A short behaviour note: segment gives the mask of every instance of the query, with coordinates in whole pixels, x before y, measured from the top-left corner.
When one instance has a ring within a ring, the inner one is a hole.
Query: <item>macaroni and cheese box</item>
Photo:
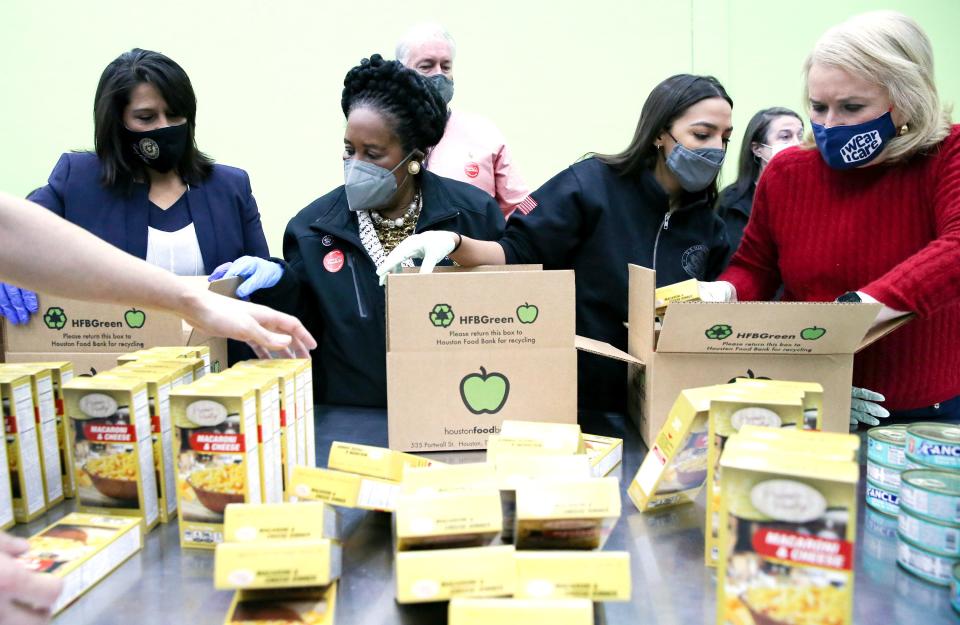
[[[684,281],[661,287],[655,290],[656,309],[656,315],[662,317],[671,303],[682,302],[695,302],[700,301],[699,281],[694,279]]]
[[[258,590],[241,590],[236,592],[224,625],[272,625],[284,623],[303,623],[309,625],[334,625],[337,589],[337,583],[324,587]]]
[[[491,597],[510,596],[514,593],[516,573],[513,559],[515,551],[513,546],[488,546],[468,548],[401,551],[396,553],[394,570],[396,587],[396,601],[401,604],[444,601],[459,597]]]
[[[734,445],[721,456],[722,480],[720,550],[717,587],[717,625],[738,625],[745,622],[766,623],[808,622],[846,625],[851,624],[854,576],[853,548],[856,532],[858,464],[825,460],[816,456],[748,451],[740,452]]]
[[[159,346],[145,349],[118,357],[118,365],[137,360],[180,358],[200,359],[203,363],[203,367],[198,372],[197,378],[202,377],[207,374],[211,373],[211,352],[208,345],[193,345],[191,346]]]
[[[173,354],[151,353],[139,356],[132,360],[123,361],[118,363],[119,366],[128,367],[151,366],[181,366],[186,365],[190,367],[190,373],[189,378],[184,380],[186,384],[200,379],[205,376],[207,369],[207,365],[205,360],[199,357],[190,355],[189,354],[180,356]]]
[[[223,539],[223,519],[226,506],[232,503],[261,503],[261,494],[256,395],[255,390],[242,380],[223,379],[218,384],[198,383],[179,387],[171,392],[171,414],[175,429],[178,451],[177,465],[178,515],[181,547],[212,548]]]
[[[823,399],[824,391],[822,385],[812,382],[804,382],[781,380],[770,380],[738,377],[733,382],[738,385],[745,385],[758,388],[776,391],[781,390],[798,390],[803,392],[804,418],[803,430],[821,430],[823,422]]]
[[[584,433],[583,437],[585,452],[589,460],[593,476],[602,477],[611,474],[622,461],[623,457],[623,439],[596,435]]]
[[[34,403],[34,414],[39,447],[44,489],[47,507],[51,507],[64,500],[64,494],[57,422],[57,410],[52,371],[47,366],[30,363],[7,365],[6,370],[23,373],[30,376]]]
[[[396,549],[400,551],[431,548],[475,547],[491,544],[501,532],[503,523],[499,490],[491,488],[472,492],[447,493],[435,495],[416,494],[399,496],[394,516],[395,526]]]
[[[158,491],[160,521],[165,523],[176,519],[177,497],[174,439],[170,410],[169,396],[173,380],[173,374],[170,370],[158,369],[118,367],[98,375],[98,379],[108,379],[112,377],[139,379],[146,383],[149,406],[155,475]]]
[[[147,384],[138,378],[99,377],[76,377],[64,386],[66,416],[71,426],[70,437],[78,486],[77,509],[81,512],[142,517],[145,532],[151,530],[160,519]]]
[[[535,623],[548,623],[552,625],[590,625],[594,624],[593,603],[583,599],[544,600],[524,599],[471,599],[455,598],[449,603],[448,618],[448,625],[529,625]]]
[[[630,601],[631,594],[630,553],[623,551],[517,551],[515,557],[517,576],[515,597],[527,599],[556,599],[577,598],[595,601]]]
[[[155,370],[168,371],[171,375],[171,390],[183,385],[192,384],[195,380],[195,372],[198,367],[202,367],[202,360],[194,358],[179,358],[177,359],[163,359],[135,361],[114,369],[126,371],[145,369],[150,371]]]
[[[314,410],[312,364],[311,359],[273,359],[269,360],[249,361],[264,367],[274,367],[293,371],[296,376],[297,399],[295,420],[297,436],[298,464],[312,467],[316,466],[316,452]]]
[[[748,440],[755,441],[762,441],[792,449],[804,451],[808,449],[817,452],[827,449],[847,452],[850,460],[856,461],[860,447],[860,437],[842,433],[779,428],[770,428],[750,424],[746,424],[741,427],[735,440],[742,443]]]
[[[621,516],[621,506],[619,480],[613,476],[576,481],[531,483],[518,487],[516,493],[516,516],[514,539],[517,549],[601,549]]]
[[[331,505],[321,502],[302,502],[295,504],[291,503],[271,504],[230,504],[226,507],[224,517],[224,542],[236,542],[325,539],[340,540],[340,520],[338,511]]]
[[[75,513],[71,513],[27,540],[30,546],[28,551],[19,557],[20,561],[33,571],[51,574],[63,580],[63,590],[51,609],[51,614],[56,614],[112,572],[131,556],[142,548],[141,522],[136,518]]]
[[[332,443],[328,459],[328,468],[397,482],[402,481],[405,467],[426,467],[436,464],[443,464],[436,461],[406,453],[383,448],[351,443],[339,442]]]
[[[481,463],[449,464],[445,465],[438,464],[427,467],[405,467],[403,475],[403,479],[400,485],[400,491],[404,494],[426,494],[462,492],[472,492],[489,488],[497,488],[498,483],[494,465],[485,462]]]
[[[396,501],[400,488],[396,483],[349,473],[313,467],[296,466],[288,489],[287,496],[289,502],[310,501],[320,501],[343,507],[392,512],[396,506]]]
[[[548,453],[567,454],[576,454],[584,452],[584,444],[579,424],[573,423],[538,422],[514,420],[504,420],[499,433],[500,439],[528,439],[540,442],[543,450]]]
[[[290,588],[327,585],[340,577],[342,565],[342,551],[339,543],[327,539],[250,542],[224,542],[216,545],[214,571],[214,587],[219,590],[236,589]]]
[[[4,456],[4,468],[8,472],[8,479],[0,481],[0,501],[6,504],[1,510],[11,510],[17,522],[24,523],[35,519],[46,511],[41,463],[39,457],[39,448],[34,411],[33,393],[29,376],[16,373],[0,371],[0,400],[4,419],[5,441],[2,452]],[[5,526],[9,525],[8,515],[0,512],[0,522]]]

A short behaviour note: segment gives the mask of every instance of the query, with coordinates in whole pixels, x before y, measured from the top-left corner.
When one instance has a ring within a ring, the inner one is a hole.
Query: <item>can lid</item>
[[[902,544],[917,552],[924,554],[932,558],[943,560],[948,560],[953,562],[952,556],[946,555],[931,551],[929,549],[919,545],[898,531],[897,533],[898,543]]]
[[[922,422],[910,425],[907,429],[908,435],[918,438],[926,439],[948,444],[960,445],[960,426],[953,424]]]
[[[907,484],[915,488],[949,496],[960,496],[960,473],[948,471],[924,469],[914,469],[905,471],[901,475],[902,483]]]
[[[901,517],[909,517],[925,523],[929,525],[933,525],[941,527],[958,529],[960,525],[948,522],[948,521],[933,518],[924,514],[917,512],[907,506],[901,506],[898,515]]]
[[[895,473],[899,474],[903,470],[903,466],[897,466],[888,464],[868,457],[867,464],[883,468]]]
[[[867,433],[868,438],[894,446],[904,446],[906,439],[906,426],[885,426],[870,429]]]

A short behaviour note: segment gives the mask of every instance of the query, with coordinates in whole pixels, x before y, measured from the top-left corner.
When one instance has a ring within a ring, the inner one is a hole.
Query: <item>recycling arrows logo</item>
[[[727,324],[716,324],[705,331],[705,335],[708,339],[715,340],[723,340],[731,336],[733,332],[731,326]]]
[[[65,326],[67,321],[67,317],[63,309],[59,307],[49,307],[43,317],[43,322],[49,329],[58,330],[62,330]]]
[[[440,327],[445,328],[451,325],[454,319],[454,313],[452,308],[450,305],[441,303],[434,306],[429,315],[430,322],[435,327]]]

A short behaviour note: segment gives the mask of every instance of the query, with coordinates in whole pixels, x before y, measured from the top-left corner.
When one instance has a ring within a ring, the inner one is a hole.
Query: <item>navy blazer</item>
[[[131,194],[104,187],[101,181],[101,168],[99,158],[93,153],[63,153],[49,178],[47,185],[32,192],[28,198],[113,245],[141,259],[146,259],[149,209],[148,184],[135,184]],[[244,255],[270,257],[260,218],[247,173],[237,168],[216,164],[210,176],[200,184],[190,186],[187,198],[206,272],[211,273],[220,264],[233,261]]]

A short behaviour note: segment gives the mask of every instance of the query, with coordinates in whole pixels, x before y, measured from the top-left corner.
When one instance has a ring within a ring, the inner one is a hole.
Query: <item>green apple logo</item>
[[[826,334],[827,330],[816,326],[803,329],[800,334],[801,338],[805,340],[817,340]]]
[[[49,329],[60,330],[66,325],[67,318],[63,309],[59,307],[50,307],[43,316],[43,320],[45,324]]]
[[[723,340],[732,335],[732,329],[730,325],[726,324],[716,324],[705,331],[705,335],[708,339],[717,340]]]
[[[528,324],[534,323],[538,316],[539,311],[537,306],[526,303],[517,307],[516,312],[518,318],[521,323]]]
[[[475,373],[468,374],[460,382],[460,393],[462,400],[469,411],[474,414],[495,414],[502,409],[508,397],[510,387],[508,379],[500,373],[488,373],[481,365],[479,374]]]
[[[454,313],[450,305],[446,304],[436,304],[429,314],[429,319],[433,326],[438,327],[447,327],[451,325],[454,319]]]
[[[144,312],[136,309],[135,307],[126,312],[124,317],[128,326],[133,329],[142,328],[146,320],[146,316]]]

